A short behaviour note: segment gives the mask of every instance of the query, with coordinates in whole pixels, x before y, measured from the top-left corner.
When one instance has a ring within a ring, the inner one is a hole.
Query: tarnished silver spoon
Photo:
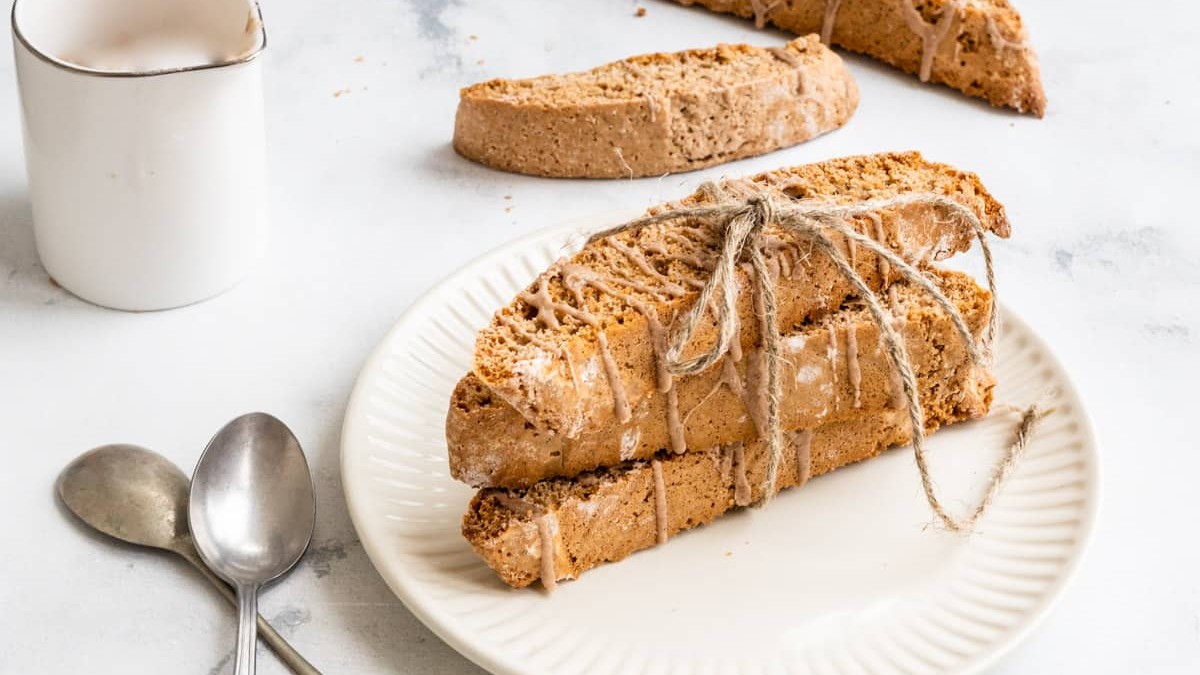
[[[68,465],[60,474],[56,485],[58,495],[69,510],[89,526],[107,535],[125,542],[170,551],[183,557],[211,582],[230,603],[236,606],[237,601],[232,589],[214,574],[199,557],[189,532],[187,515],[189,484],[187,476],[166,458],[139,446],[124,444],[99,446],[83,454]],[[319,671],[306,660],[259,615],[257,622],[258,630],[263,640],[293,672],[299,675],[320,675]]]
[[[291,569],[299,561],[310,542],[315,524],[315,495],[310,470],[299,442],[285,423],[266,413],[249,413],[230,421],[210,440],[193,473],[188,513],[191,533],[200,556],[213,572],[236,588],[239,604],[239,621],[235,668],[235,675],[255,675],[257,597],[259,590]]]

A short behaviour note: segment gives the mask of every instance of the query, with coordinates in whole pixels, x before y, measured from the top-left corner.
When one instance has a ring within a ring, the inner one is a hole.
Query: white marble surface
[[[291,423],[306,446],[316,475],[320,512],[315,544],[301,568],[263,596],[263,611],[316,664],[332,673],[457,673],[478,671],[427,631],[389,592],[366,559],[347,518],[338,475],[339,429],[347,396],[363,358],[407,305],[425,289],[476,255],[516,235],[563,219],[681,195],[700,180],[853,153],[908,147],[979,172],[1008,206],[1015,237],[997,245],[1002,294],[1061,355],[1091,408],[1103,449],[1105,499],[1091,552],[1056,610],[995,672],[1183,673],[1200,671],[1200,556],[1195,499],[1200,452],[1193,430],[1200,364],[1200,231],[1190,200],[1200,188],[1200,44],[1193,35],[1200,13],[1190,0],[1156,1],[1153,13],[1101,0],[1018,1],[1040,53],[1050,105],[1044,121],[999,111],[858,58],[849,59],[862,87],[862,106],[846,128],[810,144],[707,171],[655,180],[591,182],[541,180],[497,173],[459,159],[448,146],[458,87],[480,79],[580,68],[633,53],[743,40],[771,43],[783,36],[703,12],[646,0],[647,16],[635,19],[629,0],[516,1],[454,0],[266,1],[269,138],[275,235],[272,255],[249,281],[214,301],[171,312],[134,315],[93,308],[51,285],[33,250],[11,58],[0,58],[0,448],[0,524],[0,673],[230,673],[234,614],[180,562],[91,536],[69,519],[52,497],[52,482],[63,464],[90,446],[122,439],[156,448],[190,471],[207,437],[226,419],[251,409],[268,409]],[[270,656],[263,657],[263,673],[284,672]]]

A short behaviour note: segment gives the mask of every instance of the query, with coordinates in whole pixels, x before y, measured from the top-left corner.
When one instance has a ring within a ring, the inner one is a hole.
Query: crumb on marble
[[[641,18],[645,16],[647,12],[646,7],[638,6],[635,10],[635,17]]]

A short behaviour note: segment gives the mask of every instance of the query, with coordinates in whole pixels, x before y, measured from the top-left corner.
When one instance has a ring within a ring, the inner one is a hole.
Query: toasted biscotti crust
[[[568,479],[549,479],[527,490],[483,489],[475,496],[463,521],[463,534],[486,563],[510,586],[523,587],[550,573],[554,580],[570,579],[605,562],[618,561],[639,550],[650,548],[680,531],[708,523],[737,506],[752,503],[760,498],[766,461],[765,445],[757,441],[676,455],[661,454],[655,461],[635,461]],[[889,447],[909,442],[911,435],[904,411],[892,409],[867,412],[856,418],[821,425],[809,433],[790,433],[779,478],[780,490],[804,483],[803,457],[809,457],[808,476],[816,476],[845,465],[874,457]],[[985,415],[990,404],[993,382],[990,372],[974,367],[962,367],[940,378],[922,379],[921,386],[928,433],[953,422]],[[542,560],[549,552],[552,562]]]
[[[547,477],[568,476],[633,459],[647,459],[671,445],[663,394],[647,397],[645,412],[627,425],[593,428],[573,439],[532,428],[516,410],[491,394],[474,376],[467,375],[454,391],[445,428],[452,476],[473,486],[526,487]],[[781,408],[783,428],[807,428],[861,414],[862,410],[886,407],[894,398],[894,369],[880,346],[878,328],[861,302],[851,300],[844,309],[785,334]],[[766,406],[761,349],[753,349],[737,362],[727,355],[721,365],[676,383],[686,448],[706,448],[760,437]],[[950,319],[924,291],[899,281],[883,295],[890,299],[915,370],[928,376],[950,363],[966,363],[967,350]],[[990,317],[990,295],[965,274],[928,270],[958,309],[978,340]]]
[[[660,395],[668,398],[667,411],[680,411],[670,401],[675,380],[662,374],[664,337],[677,317],[693,305],[719,249],[718,225],[670,223],[626,231],[589,244],[578,253],[555,263],[478,333],[472,371],[485,388],[518,411],[530,425],[546,433],[575,438],[592,430],[625,425],[644,413],[649,400]],[[893,153],[840,159],[762,174],[749,179],[722,183],[726,191],[770,190],[779,199],[849,203],[910,193],[935,193],[948,196],[974,211],[989,230],[1003,237],[1010,231],[1002,206],[988,194],[975,175],[925,160],[917,153]],[[776,295],[778,324],[786,330],[838,309],[851,293],[851,286],[826,256],[814,253],[810,242],[774,224],[765,230],[766,251]],[[915,263],[939,259],[970,247],[972,232],[928,205],[915,204],[880,211],[875,218],[858,218],[854,225]],[[742,291],[739,302],[740,348],[747,352],[760,342],[750,274],[742,265],[735,272]],[[878,292],[898,276],[866,250],[859,250],[853,265],[869,287]],[[683,358],[690,358],[713,343],[717,331],[711,314],[702,319]],[[707,203],[716,197],[702,191],[680,203],[684,205]],[[833,235],[834,242],[849,253],[844,239]]]
[[[994,104],[1043,117],[1046,104],[1037,57],[1030,46],[1022,19],[1007,0],[790,0],[782,2],[767,0],[676,0],[685,5],[698,4],[715,11],[754,19],[760,27],[768,23],[797,34],[821,34],[826,42],[873,57],[927,80],[941,83]],[[937,25],[947,11],[954,13],[950,25]]]
[[[454,149],[464,157],[501,170],[542,176],[608,178],[656,175],[702,168],[790,146],[838,128],[850,118],[858,103],[857,85],[839,57],[810,36],[773,48],[727,45],[668,54],[660,53],[637,56],[585,72],[517,80],[491,80],[462,89],[455,122]]]

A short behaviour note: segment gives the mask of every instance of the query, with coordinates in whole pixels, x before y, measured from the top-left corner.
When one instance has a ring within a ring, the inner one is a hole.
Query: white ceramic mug
[[[266,236],[264,128],[260,54],[267,43],[258,8],[252,0],[15,0],[11,17],[23,122],[25,151],[37,246],[45,270],[62,286],[91,303],[126,310],[153,310],[182,306],[219,294],[241,279],[264,250]]]

